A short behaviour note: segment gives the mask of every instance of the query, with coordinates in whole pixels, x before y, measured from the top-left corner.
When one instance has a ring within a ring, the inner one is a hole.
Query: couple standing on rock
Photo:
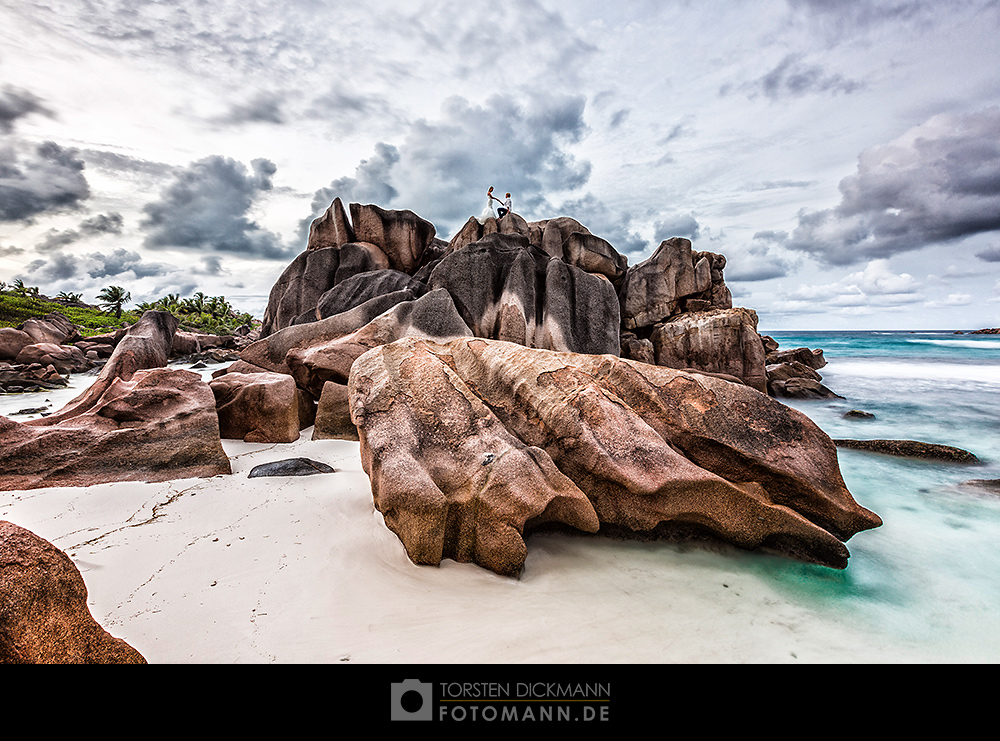
[[[505,200],[503,201],[493,195],[494,188],[492,185],[488,190],[488,205],[478,220],[483,224],[487,218],[493,217],[496,218],[502,218],[512,210],[511,194],[508,192],[505,196]],[[497,209],[496,215],[493,211],[493,201],[497,201],[500,205]]]

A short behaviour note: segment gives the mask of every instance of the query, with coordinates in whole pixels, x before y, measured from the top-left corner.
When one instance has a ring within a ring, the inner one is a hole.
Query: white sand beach
[[[373,505],[368,479],[361,467],[358,442],[313,440],[308,428],[294,444],[223,443],[233,465],[233,475],[155,483],[115,483],[83,488],[56,488],[0,493],[0,517],[29,529],[70,554],[87,583],[91,613],[109,632],[133,645],[151,663],[719,663],[977,661],[947,640],[908,635],[890,618],[850,599],[837,603],[838,583],[851,578],[851,564],[845,573],[803,566],[803,578],[817,582],[817,588],[789,589],[789,570],[778,556],[553,533],[529,537],[527,565],[519,579],[501,577],[474,565],[445,561],[440,567],[414,566]],[[303,455],[332,465],[338,472],[305,477],[247,478],[256,464]],[[3,399],[1,414],[32,403],[30,395]],[[848,543],[853,553],[856,541],[877,536],[862,532]]]

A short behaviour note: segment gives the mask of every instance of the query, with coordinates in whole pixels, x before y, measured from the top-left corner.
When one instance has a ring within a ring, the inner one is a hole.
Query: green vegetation
[[[235,310],[223,296],[209,297],[199,291],[192,298],[182,299],[176,294],[169,294],[153,302],[137,304],[140,311],[151,310],[169,311],[180,319],[182,328],[212,334],[231,334],[240,326],[253,324],[255,320],[251,314]]]
[[[98,295],[99,306],[104,309],[115,313],[116,319],[120,319],[123,306],[131,300],[130,292],[119,286],[109,286],[101,291]]]
[[[117,286],[108,286],[97,295],[98,306],[83,304],[79,293],[60,292],[54,300],[40,295],[38,287],[28,287],[20,280],[15,280],[12,285],[0,284],[0,327],[16,327],[29,318],[40,317],[52,312],[62,313],[81,328],[81,335],[88,336],[104,333],[137,321],[145,310],[169,311],[180,319],[182,329],[211,334],[232,334],[239,326],[255,324],[252,314],[235,310],[223,296],[210,297],[200,292],[188,299],[181,299],[175,294],[170,294],[152,302],[140,303],[131,311],[124,308],[131,300],[129,291]]]
[[[29,318],[40,317],[53,312],[60,312],[81,328],[81,335],[88,336],[103,333],[137,321],[141,314],[131,311],[123,311],[121,317],[117,319],[95,307],[82,307],[54,300],[46,300],[35,295],[19,294],[12,292],[0,292],[0,327],[16,327]]]

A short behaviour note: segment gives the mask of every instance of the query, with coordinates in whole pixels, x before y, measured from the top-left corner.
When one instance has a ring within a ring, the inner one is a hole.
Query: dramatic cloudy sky
[[[696,249],[723,252],[736,304],[757,309],[762,331],[802,328],[980,328],[1000,321],[1000,0],[703,0],[513,0],[497,3],[443,0],[239,0],[0,0],[0,280],[21,279],[50,295],[72,290],[91,300],[105,285],[125,285],[137,301],[200,290],[260,316],[270,287],[291,258],[305,248],[305,229],[334,197],[415,211],[431,221],[445,240],[484,205],[488,186],[513,193],[514,209],[530,220],[570,214],[611,242],[635,264],[669,236],[691,237]]]

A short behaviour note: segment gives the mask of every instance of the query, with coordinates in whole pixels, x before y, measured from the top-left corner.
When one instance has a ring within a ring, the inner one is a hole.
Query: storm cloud
[[[79,158],[77,149],[64,148],[52,141],[46,141],[26,154],[19,154],[13,145],[0,147],[0,222],[29,221],[41,214],[76,209],[91,196],[90,187],[84,174],[85,162]]]
[[[346,200],[358,199],[360,193],[372,199],[380,195],[384,201],[420,213],[444,230],[455,229],[486,206],[486,189],[492,185],[500,192],[512,192],[515,212],[530,215],[533,210],[543,209],[553,194],[576,190],[587,182],[591,168],[589,161],[577,161],[570,148],[584,137],[587,131],[583,117],[585,102],[584,96],[552,95],[522,101],[510,95],[493,95],[481,106],[457,96],[445,101],[440,119],[416,121],[400,145],[379,144],[374,157],[360,163],[353,177],[340,178],[316,193],[313,216],[318,216],[338,194]]]
[[[84,255],[78,255],[67,253],[56,253],[46,259],[37,259],[26,265],[25,269],[33,282],[39,283],[49,291],[63,287],[58,284],[64,281],[76,284],[82,282],[87,285],[98,286],[103,279],[123,277],[127,279],[138,279],[149,277],[165,276],[176,272],[185,273],[189,272],[159,263],[146,262],[140,254],[133,250],[117,249],[108,253],[94,252]]]
[[[20,119],[32,113],[36,113],[51,117],[55,114],[45,106],[40,98],[29,91],[5,84],[0,91],[0,133],[9,134],[14,131],[15,123]]]
[[[123,228],[124,220],[120,213],[113,212],[106,214],[100,214],[82,221],[77,229],[71,229],[62,231],[51,228],[35,246],[37,252],[49,252],[57,250],[81,240],[89,236],[104,234],[120,234]]]
[[[284,109],[286,102],[286,96],[277,92],[261,92],[246,102],[233,104],[226,114],[217,119],[218,123],[229,124],[261,123],[282,124],[286,122],[286,116]]]
[[[1000,109],[994,108],[964,115],[938,115],[892,142],[869,149],[860,155],[856,173],[840,181],[841,202],[835,209],[799,213],[798,224],[786,246],[810,254],[828,264],[844,265],[885,257],[1000,229]]]
[[[145,246],[151,248],[175,248],[201,251],[210,250],[266,259],[287,259],[292,253],[283,245],[279,236],[263,228],[248,216],[256,198],[272,188],[272,179],[277,167],[266,159],[253,159],[250,171],[241,163],[226,157],[213,155],[193,163],[175,174],[173,179],[164,189],[159,200],[147,204],[143,209],[145,216],[140,225],[146,231]]]

